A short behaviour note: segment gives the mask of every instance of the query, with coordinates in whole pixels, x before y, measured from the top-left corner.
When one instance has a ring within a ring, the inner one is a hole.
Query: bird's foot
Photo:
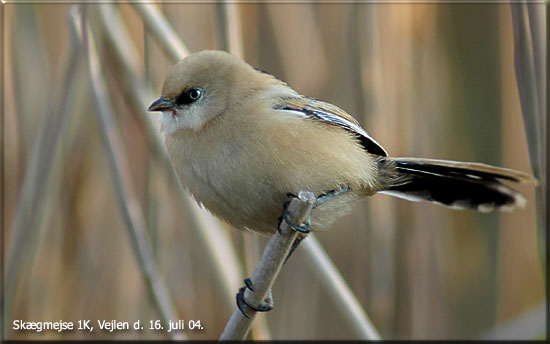
[[[283,221],[287,223],[287,225],[293,229],[294,230],[303,234],[308,234],[311,230],[311,211],[309,214],[308,218],[305,222],[300,225],[293,224],[291,220],[288,217],[288,213],[287,208],[290,203],[289,201],[288,201],[284,203],[282,216],[278,219],[277,231],[281,234],[281,225]],[[293,194],[287,193],[287,195],[291,195]]]
[[[249,277],[244,280],[245,285],[239,289],[239,291],[236,296],[237,306],[241,312],[246,318],[251,319],[251,315],[247,312],[247,308],[257,312],[263,312],[270,311],[273,307],[273,303],[272,292],[270,288],[268,295],[262,304],[257,306],[249,304],[245,299],[244,294],[247,288],[254,293],[253,285]]]

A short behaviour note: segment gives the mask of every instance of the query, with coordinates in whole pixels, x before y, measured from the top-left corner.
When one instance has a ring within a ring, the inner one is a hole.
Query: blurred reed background
[[[12,330],[12,320],[39,321],[114,320],[145,323],[162,318],[144,280],[135,242],[121,207],[107,141],[125,158],[121,173],[131,197],[130,218],[140,211],[146,233],[169,299],[165,300],[183,320],[200,320],[205,329],[183,332],[190,339],[218,339],[234,305],[234,295],[243,278],[250,275],[267,239],[255,234],[245,233],[190,211],[196,207],[182,196],[148,129],[158,114],[143,114],[146,106],[158,96],[163,79],[175,60],[163,51],[152,29],[143,24],[142,16],[148,10],[131,5],[81,5],[77,30],[85,30],[84,41],[93,39],[99,57],[97,75],[104,80],[106,101],[111,103],[113,127],[102,125],[87,71],[88,58],[71,32],[69,4],[3,4],[4,49],[3,214],[5,291],[12,297],[5,302],[4,337],[10,339],[168,339],[164,331],[23,332]],[[277,76],[301,93],[332,102],[354,115],[374,138],[394,156],[410,156],[484,162],[532,173],[514,69],[514,44],[509,4],[266,4],[244,3],[231,5],[211,4],[159,4],[160,9],[190,52],[206,49],[230,49],[254,66]],[[360,202],[351,215],[341,219],[327,232],[315,233],[384,339],[544,338],[544,247],[537,235],[537,211],[534,186],[519,185],[529,202],[525,210],[486,214],[453,210],[425,203],[414,203],[379,195]],[[257,317],[251,339],[357,339],[305,261],[303,248],[299,248],[281,273],[274,287],[275,310]],[[220,229],[208,248],[196,227],[207,222]],[[117,56],[117,47],[138,52],[131,65],[132,76]],[[101,18],[103,7],[123,19],[121,28]],[[124,25],[129,38],[111,43],[109,35],[123,34]],[[208,258],[210,251],[219,251],[218,260]],[[544,15],[541,3],[532,7]]]

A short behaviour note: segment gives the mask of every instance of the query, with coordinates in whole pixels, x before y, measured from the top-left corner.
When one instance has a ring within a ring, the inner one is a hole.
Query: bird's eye
[[[194,101],[198,100],[201,96],[202,95],[202,91],[199,89],[198,89],[195,88],[188,91],[189,96],[189,100],[190,99]]]
[[[176,100],[176,104],[181,105],[187,105],[192,103],[200,99],[203,94],[203,91],[199,88],[192,88],[182,92],[177,98]]]

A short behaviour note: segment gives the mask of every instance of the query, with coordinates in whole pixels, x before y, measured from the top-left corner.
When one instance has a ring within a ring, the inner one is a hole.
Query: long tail
[[[384,165],[388,165],[388,159],[397,171],[399,183],[379,192],[413,201],[430,201],[454,208],[463,209],[472,209],[484,212],[488,212],[494,209],[505,210],[511,210],[517,207],[523,208],[526,203],[525,197],[515,190],[506,185],[502,181],[515,182],[528,182],[536,184],[536,179],[525,173],[509,169],[501,168],[479,163],[459,162],[443,160],[410,158],[384,158],[379,161]]]

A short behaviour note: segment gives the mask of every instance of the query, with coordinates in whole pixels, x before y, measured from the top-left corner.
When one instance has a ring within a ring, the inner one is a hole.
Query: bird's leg
[[[299,245],[302,241],[302,240],[306,238],[306,235],[302,234],[299,234],[296,238],[291,247],[288,254],[287,255],[283,264],[287,264],[286,263],[295,250]]]
[[[345,186],[335,190],[330,191],[326,193],[322,194],[317,197],[314,205],[313,208],[315,208],[324,203],[330,200],[347,192],[351,191],[351,189],[349,186]]]
[[[246,288],[253,292],[254,288],[253,284],[249,277],[244,280],[245,285],[239,289],[239,291],[236,296],[236,302],[239,309],[246,318],[251,318],[246,309],[247,307],[258,312],[263,312],[270,311],[273,307],[272,289],[270,288],[268,292],[268,295],[264,301],[259,306],[252,305],[246,302],[244,295]],[[299,226],[292,223],[288,218],[287,208],[290,202],[288,201],[284,203],[283,210],[283,215],[279,218],[277,228],[278,233],[281,234],[281,225],[284,220],[289,227],[290,227],[300,233],[299,234],[293,243],[287,255],[283,264],[285,264],[300,243],[310,231],[311,223],[311,212],[306,222]],[[287,197],[298,197],[291,193],[287,193]]]
[[[297,226],[289,222],[287,216],[287,206],[289,202],[287,201],[284,206],[283,212],[283,216],[279,218],[278,226],[278,230],[280,234],[280,229],[281,221],[285,221],[292,228],[300,233],[293,243],[291,248],[285,260],[285,264],[292,254],[306,236],[311,230],[311,212],[306,222],[300,226]],[[315,208],[324,203],[347,192],[351,191],[351,188],[346,186],[320,195],[317,197],[313,208]],[[298,197],[291,193],[285,194],[289,197]]]
[[[305,223],[299,226],[292,224],[288,219],[287,207],[290,201],[284,203],[283,211],[283,215],[279,218],[278,225],[278,231],[280,235],[280,225],[283,220],[293,229],[299,232],[300,234],[293,243],[291,248],[285,260],[285,264],[292,254],[306,236],[311,230],[311,212]],[[320,195],[317,197],[313,208],[315,208],[324,203],[347,192],[351,191],[350,187],[346,186]],[[290,198],[297,197],[295,194],[289,192],[285,195]]]

